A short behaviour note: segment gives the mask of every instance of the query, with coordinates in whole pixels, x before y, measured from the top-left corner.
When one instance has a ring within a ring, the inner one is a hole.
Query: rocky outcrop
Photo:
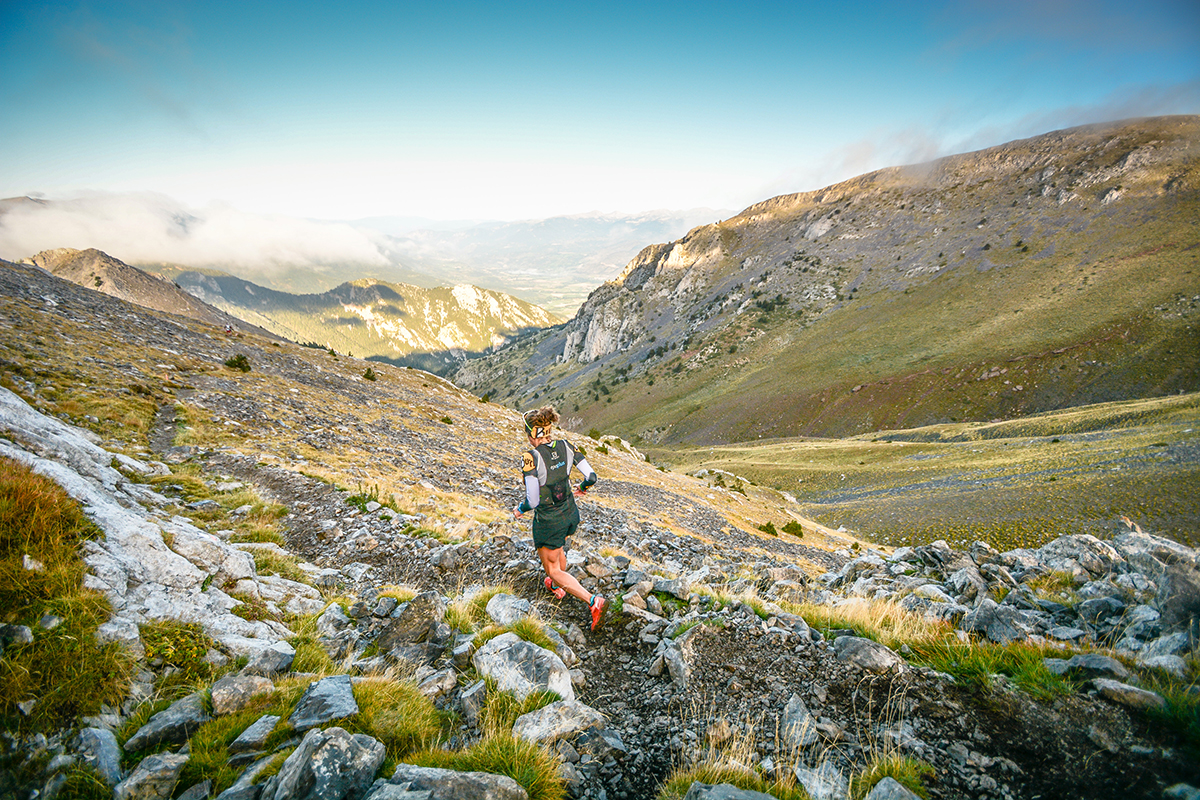
[[[91,440],[87,432],[36,411],[10,390],[0,388],[0,426],[11,432],[12,440],[0,440],[0,454],[31,467],[34,471],[52,478],[83,506],[86,514],[106,533],[104,539],[84,542],[84,560],[90,569],[84,585],[105,592],[116,613],[103,635],[132,643],[136,623],[165,619],[199,623],[210,635],[236,655],[252,654],[294,634],[277,622],[251,622],[231,612],[241,602],[222,591],[219,581],[256,580],[252,556],[195,527],[184,518],[171,518],[161,511],[170,503],[143,484],[132,482],[110,465],[115,461],[132,472],[149,477],[157,468],[122,454],[120,459]]]

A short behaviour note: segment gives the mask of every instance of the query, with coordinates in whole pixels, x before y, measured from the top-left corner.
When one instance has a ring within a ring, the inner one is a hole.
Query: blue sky
[[[8,56],[0,80],[0,198],[35,193],[61,200],[82,193],[154,192],[197,207],[218,203],[255,213],[331,219],[404,214],[440,219],[518,219],[587,212],[702,207],[737,209],[779,193],[815,189],[872,169],[980,148],[1076,124],[1152,114],[1200,113],[1200,2],[1148,2],[742,3],[651,3],[159,2],[5,3],[0,8],[0,39]]]

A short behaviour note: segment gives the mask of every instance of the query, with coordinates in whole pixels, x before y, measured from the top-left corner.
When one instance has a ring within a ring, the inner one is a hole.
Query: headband
[[[526,432],[529,437],[534,439],[552,437],[552,423],[547,425],[531,425],[529,421],[529,415],[535,412],[530,411],[524,415],[524,423]]]

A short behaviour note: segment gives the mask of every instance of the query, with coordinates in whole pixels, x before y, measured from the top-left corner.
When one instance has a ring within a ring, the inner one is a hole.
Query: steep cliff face
[[[673,243],[651,245],[642,250],[628,265],[618,278],[592,293],[564,331],[563,361],[592,362],[610,354],[628,350],[635,342],[647,337],[662,309],[692,302],[710,282],[709,273],[719,270],[725,259],[719,228],[713,224],[694,229],[682,239]]]

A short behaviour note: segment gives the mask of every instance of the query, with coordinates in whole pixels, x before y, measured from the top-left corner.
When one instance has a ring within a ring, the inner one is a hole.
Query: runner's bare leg
[[[537,550],[541,562],[546,573],[556,584],[564,589],[570,594],[586,603],[590,601],[592,594],[582,587],[576,578],[566,571],[566,556],[563,548],[554,548],[542,547]]]

